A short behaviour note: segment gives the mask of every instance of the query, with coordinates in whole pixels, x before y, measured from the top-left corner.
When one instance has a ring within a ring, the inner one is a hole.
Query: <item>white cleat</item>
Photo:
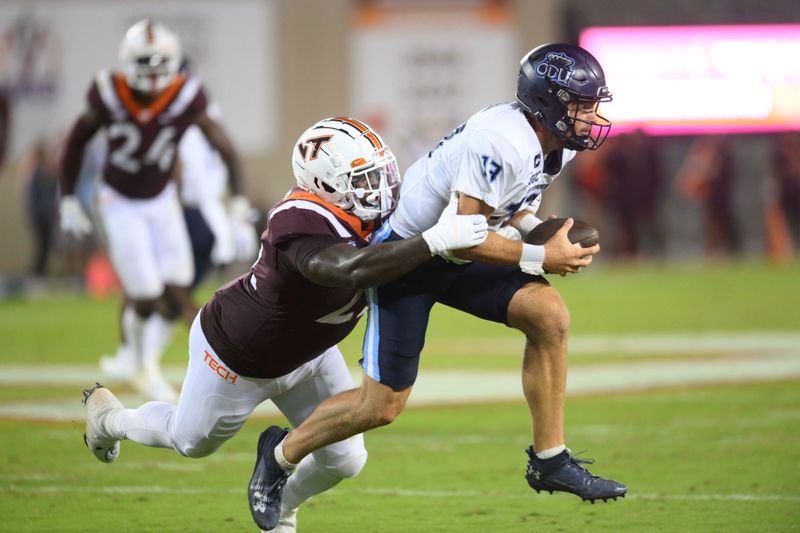
[[[89,449],[101,462],[110,463],[116,460],[119,454],[120,446],[120,441],[109,436],[104,428],[104,423],[108,414],[114,410],[124,408],[111,391],[97,383],[92,387],[83,391],[84,397],[83,402],[86,408],[86,424],[84,436],[84,442]]]
[[[297,514],[298,508],[296,507],[290,510],[288,510],[282,507],[279,521],[276,527],[268,532],[261,532],[264,533],[296,533]]]
[[[117,354],[112,356],[106,355],[101,357],[99,363],[100,369],[104,376],[112,380],[127,382],[132,381],[135,371],[136,364],[132,353],[122,344],[118,349]]]
[[[151,367],[138,370],[134,375],[131,383],[136,391],[151,401],[162,401],[172,403],[177,403],[178,398],[178,394],[174,388],[165,380],[158,370]]]

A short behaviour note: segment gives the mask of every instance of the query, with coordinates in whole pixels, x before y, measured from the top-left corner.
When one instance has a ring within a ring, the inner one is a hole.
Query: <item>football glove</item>
[[[446,211],[436,224],[421,234],[428,246],[432,255],[443,253],[448,250],[454,250],[478,246],[486,240],[488,233],[488,226],[487,219],[482,215],[457,215]]]
[[[60,228],[66,234],[79,238],[89,235],[92,231],[92,224],[81,205],[78,199],[73,195],[66,195],[61,198],[59,211],[60,213]]]

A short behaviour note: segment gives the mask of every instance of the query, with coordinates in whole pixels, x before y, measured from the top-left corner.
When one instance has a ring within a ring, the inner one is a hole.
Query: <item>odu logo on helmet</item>
[[[572,67],[576,61],[562,52],[549,52],[542,61],[535,66],[537,77],[549,79],[561,85],[568,85],[572,75]]]

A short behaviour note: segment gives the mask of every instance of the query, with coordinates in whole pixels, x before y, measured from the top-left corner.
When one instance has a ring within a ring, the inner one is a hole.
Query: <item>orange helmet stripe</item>
[[[335,117],[330,120],[342,122],[352,126],[364,135],[373,145],[377,149],[383,148],[383,146],[379,139],[368,126],[357,120],[347,117]]]

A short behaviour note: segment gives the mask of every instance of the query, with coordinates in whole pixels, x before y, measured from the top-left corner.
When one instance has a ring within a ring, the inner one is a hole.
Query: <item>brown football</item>
[[[552,218],[544,221],[533,229],[525,238],[525,242],[529,244],[543,245],[548,240],[563,226],[567,219],[565,218]],[[568,233],[568,237],[573,244],[580,244],[581,247],[591,247],[599,242],[599,234],[598,230],[585,222],[575,219],[574,222]]]

